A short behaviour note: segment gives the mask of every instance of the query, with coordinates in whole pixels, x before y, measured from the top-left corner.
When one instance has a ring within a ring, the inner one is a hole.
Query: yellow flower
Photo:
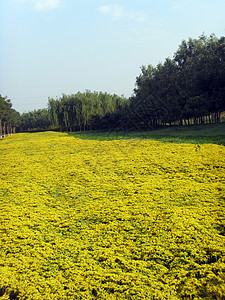
[[[38,299],[154,299],[187,299],[192,298],[223,299],[225,283],[225,217],[224,201],[225,169],[225,146],[206,144],[197,152],[192,144],[173,144],[142,140],[128,141],[124,140],[112,141],[87,141],[70,137],[66,133],[46,132],[32,134],[20,133],[1,141],[0,146],[1,159],[0,194],[0,295],[1,299]]]

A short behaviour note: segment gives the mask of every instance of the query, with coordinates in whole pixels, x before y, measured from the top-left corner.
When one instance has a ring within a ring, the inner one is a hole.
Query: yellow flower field
[[[0,299],[26,299],[30,300],[77,299],[225,299],[225,147],[211,144],[202,145],[198,147],[192,144],[171,144],[148,140],[89,141],[73,138],[64,133],[47,132],[43,133],[20,133],[0,141]]]

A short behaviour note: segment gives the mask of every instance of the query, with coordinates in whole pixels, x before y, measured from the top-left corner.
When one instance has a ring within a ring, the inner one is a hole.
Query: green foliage
[[[196,152],[200,151],[201,147],[199,144],[196,144],[195,147],[194,147]]]
[[[42,131],[47,130],[50,128],[51,124],[50,115],[48,110],[46,109],[39,109],[27,113],[23,113],[21,116],[20,132],[21,131]]]
[[[19,125],[20,121],[20,115],[16,110],[12,108],[12,104],[10,99],[7,99],[7,97],[2,97],[0,94],[0,139],[8,134],[9,135],[15,132],[15,128]]]
[[[218,38],[213,34],[208,37],[203,35],[196,39],[183,40],[172,59],[168,58],[163,62],[154,67],[152,65],[142,66],[141,73],[136,79],[136,85],[133,96],[129,99],[115,95],[101,92],[92,92],[88,90],[69,95],[63,94],[58,98],[48,98],[48,109],[36,110],[23,114],[21,120],[20,131],[40,131],[44,130],[77,131],[98,130],[140,132],[144,130],[152,130],[161,127],[167,127],[171,125],[193,125],[220,122],[222,114],[225,110],[225,37]],[[12,109],[10,100],[0,97],[0,136],[3,128],[3,136],[6,131],[6,123],[8,134],[19,122],[19,114]],[[169,137],[164,137],[167,141]],[[221,143],[224,143],[222,138]]]
[[[187,41],[183,41],[172,59],[167,58],[163,64],[158,64],[155,68],[151,65],[147,67],[142,67],[141,74],[136,80],[135,96],[131,100],[131,107],[133,112],[139,115],[140,121],[140,125],[144,122],[148,127],[176,122],[181,124],[217,122],[219,121],[221,112],[225,110],[225,41],[225,37],[217,38],[213,34],[209,38],[203,35],[196,39],[190,39]]]
[[[121,118],[121,112],[128,102],[124,97],[120,97],[116,95],[111,95],[107,93],[86,91],[85,93],[78,92],[77,94],[67,95],[63,94],[61,98],[55,99],[49,99],[48,105],[52,123],[54,128],[63,131],[78,131],[76,130],[84,131],[92,129],[100,129],[104,128],[108,129],[110,123],[110,127],[117,126],[118,119]]]

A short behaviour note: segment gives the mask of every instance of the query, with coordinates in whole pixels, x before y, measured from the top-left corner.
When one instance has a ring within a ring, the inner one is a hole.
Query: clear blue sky
[[[225,0],[80,0],[0,0],[0,94],[11,99],[14,108],[21,113],[40,108],[47,107],[48,97],[54,97],[86,90],[107,92],[130,97],[134,88],[136,78],[140,73],[140,66],[149,64],[156,65],[167,57],[172,57],[183,39],[198,38],[203,32],[208,36],[213,32],[217,37],[225,36]]]

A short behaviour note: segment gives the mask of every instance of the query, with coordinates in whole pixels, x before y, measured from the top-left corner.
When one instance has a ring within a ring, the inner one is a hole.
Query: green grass
[[[175,126],[159,129],[152,131],[137,131],[127,132],[105,131],[91,131],[81,132],[67,133],[70,135],[78,138],[90,140],[107,140],[130,139],[151,139],[160,141],[164,142],[181,143],[191,143],[195,144],[210,143],[225,145],[225,122],[214,124],[209,124],[194,126],[195,125],[187,126],[180,126],[182,127]]]

